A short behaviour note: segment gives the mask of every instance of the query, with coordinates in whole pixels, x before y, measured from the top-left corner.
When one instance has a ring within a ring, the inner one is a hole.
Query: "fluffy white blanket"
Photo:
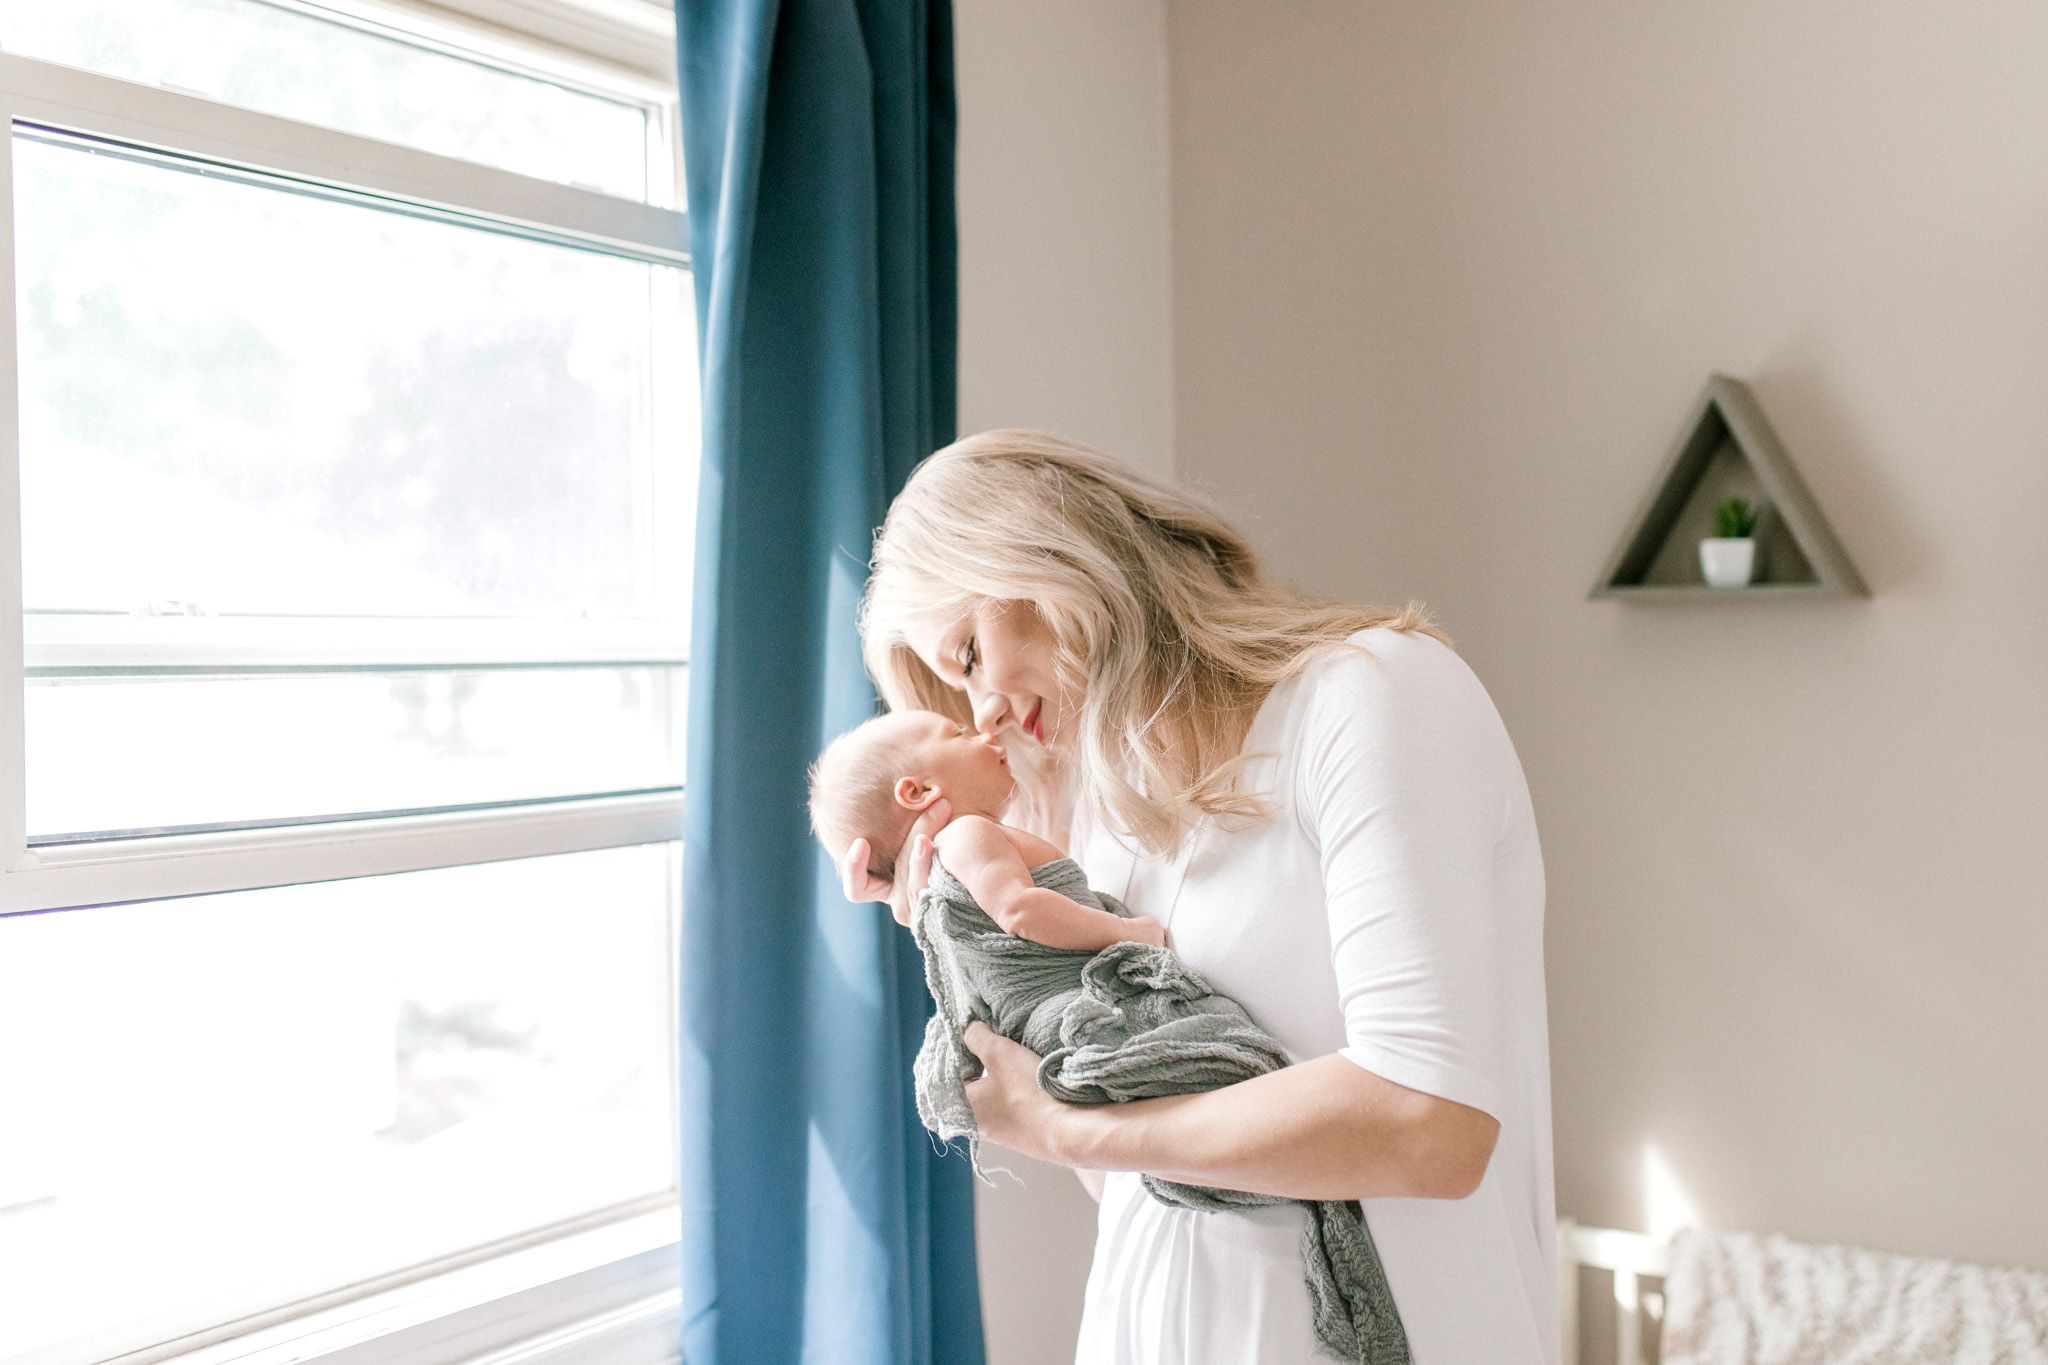
[[[2048,1274],[1882,1254],[1843,1247],[1802,1245],[1781,1237],[1689,1230],[1676,1239],[1666,1290],[1663,1365],[2048,1365]]]

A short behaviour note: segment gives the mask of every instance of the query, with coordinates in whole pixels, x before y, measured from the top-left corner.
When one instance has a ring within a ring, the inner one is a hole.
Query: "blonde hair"
[[[1066,695],[1082,697],[1073,763],[1044,752],[1018,763],[1029,747],[1012,734],[1007,745],[1029,800],[1030,822],[1048,833],[1070,781],[1108,823],[1155,856],[1172,850],[1195,819],[1210,814],[1233,824],[1262,818],[1271,807],[1261,794],[1238,791],[1238,775],[1251,756],[1238,753],[1253,715],[1275,685],[1360,630],[1381,626],[1444,637],[1413,607],[1395,610],[1322,602],[1266,579],[1247,541],[1192,498],[1138,476],[1106,455],[1056,436],[1028,430],[994,430],[961,440],[922,462],[892,506],[877,538],[861,616],[864,656],[870,673],[891,708],[917,707],[972,722],[965,695],[932,673],[909,647],[907,631],[915,621],[952,621],[1019,602],[1037,609],[1054,638],[1054,680]]]
[[[901,713],[873,718],[834,739],[810,768],[808,809],[813,833],[837,861],[857,838],[866,838],[870,845],[869,872],[892,881],[897,855],[917,817],[916,813],[896,803],[894,791],[900,777],[915,776],[921,748],[900,723]]]

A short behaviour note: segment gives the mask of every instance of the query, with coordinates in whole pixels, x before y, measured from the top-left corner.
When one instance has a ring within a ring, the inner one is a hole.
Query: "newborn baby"
[[[814,831],[837,862],[856,839],[866,839],[872,851],[869,872],[887,881],[893,877],[895,857],[921,813],[944,797],[953,816],[933,839],[939,860],[986,914],[1008,934],[1054,948],[1095,951],[1122,941],[1164,946],[1166,934],[1160,922],[1149,917],[1127,918],[1087,905],[1044,886],[1046,865],[1065,860],[1061,850],[1044,840],[999,821],[1016,788],[1005,753],[993,740],[937,713],[903,710],[873,719],[835,740],[818,760],[811,774],[810,815]]]
[[[812,770],[810,808],[814,831],[839,862],[859,838],[871,849],[869,872],[886,882],[919,816],[944,798],[953,814],[936,836],[930,882],[909,916],[935,1005],[913,1072],[919,1117],[940,1138],[976,1137],[976,1122],[964,1084],[980,1070],[960,1032],[974,1018],[1041,1055],[1039,1085],[1057,1100],[1086,1104],[1117,1103],[1212,1089],[1285,1067],[1289,1057],[1236,1003],[1217,993],[1164,946],[1165,928],[1155,919],[1128,916],[1114,898],[1090,889],[1079,867],[1048,842],[999,821],[1017,786],[1000,747],[939,714],[908,710],[871,720],[829,745]],[[1341,1360],[1407,1365],[1407,1338],[1357,1201],[1309,1202],[1302,1244],[1305,1277],[1319,1341]],[[1215,1213],[1292,1202],[1271,1196],[1183,1185],[1146,1175],[1150,1195],[1173,1206]]]

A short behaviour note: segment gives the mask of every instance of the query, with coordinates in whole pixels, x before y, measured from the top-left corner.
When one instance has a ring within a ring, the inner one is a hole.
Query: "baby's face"
[[[904,717],[915,744],[917,772],[906,774],[934,785],[949,802],[955,815],[972,813],[997,816],[1008,803],[1016,787],[1005,752],[994,740],[937,713],[923,712]]]

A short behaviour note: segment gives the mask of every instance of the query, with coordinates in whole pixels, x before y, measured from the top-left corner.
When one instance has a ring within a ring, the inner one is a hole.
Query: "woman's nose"
[[[989,737],[996,734],[1005,716],[1007,704],[1000,695],[989,693],[976,694],[970,690],[970,697],[976,730]]]

